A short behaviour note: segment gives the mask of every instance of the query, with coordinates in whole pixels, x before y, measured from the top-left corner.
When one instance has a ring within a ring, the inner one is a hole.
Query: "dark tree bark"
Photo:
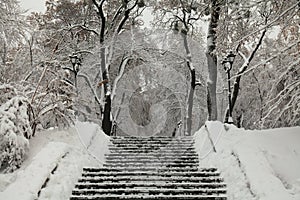
[[[131,11],[137,6],[137,1],[131,8],[127,8],[128,1],[124,1],[122,5],[117,10],[110,24],[113,25],[107,27],[107,20],[103,9],[103,5],[106,0],[101,0],[98,4],[97,0],[92,0],[94,5],[96,6],[99,19],[101,21],[99,38],[100,40],[100,49],[101,69],[103,86],[104,90],[104,107],[103,111],[102,126],[103,131],[108,135],[111,135],[112,124],[111,101],[112,101],[111,96],[112,91],[111,90],[111,82],[109,76],[109,68],[110,63],[106,59],[106,49],[104,45],[105,37],[106,34],[113,34],[111,35],[118,34],[122,29],[126,22],[129,18]],[[117,27],[111,27],[116,23],[119,15],[123,14],[123,16]]]
[[[193,103],[194,95],[196,84],[196,76],[195,69],[192,62],[192,58],[187,39],[187,33],[183,32],[181,34],[183,38],[185,51],[187,56],[186,61],[187,66],[189,69],[191,75],[190,84],[190,88],[188,96],[187,106],[186,125],[186,135],[191,135],[192,125],[192,119]]]
[[[248,58],[243,58],[245,59],[244,63],[241,67],[237,73],[235,81],[233,87],[233,89],[231,97],[231,111],[233,111],[233,109],[237,100],[239,94],[240,84],[242,76],[246,70],[247,70],[250,63],[253,60],[254,56],[261,45],[265,36],[267,29],[264,29],[255,47],[250,54]],[[227,108],[224,122],[227,123],[229,118],[229,108]]]
[[[217,110],[216,88],[217,78],[217,56],[215,52],[216,50],[216,42],[217,36],[216,29],[218,25],[220,12],[220,3],[218,3],[218,0],[211,0],[211,16],[208,29],[207,42],[207,52],[206,52],[208,67],[207,93],[207,100],[208,116],[208,120],[217,120],[218,115]]]

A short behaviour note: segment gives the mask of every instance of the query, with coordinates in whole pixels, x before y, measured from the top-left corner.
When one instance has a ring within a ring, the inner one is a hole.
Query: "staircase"
[[[95,199],[103,199],[108,200],[123,199],[138,200],[136,199],[153,200],[155,199],[164,200],[226,200],[226,185],[220,175],[216,168],[208,168],[202,169],[198,167],[198,156],[194,150],[193,144],[194,142],[192,137],[179,137],[175,138],[169,137],[150,137],[146,138],[132,137],[115,137],[111,139],[113,144],[110,147],[110,154],[106,155],[106,162],[102,168],[92,168],[88,167],[83,169],[83,173],[71,195],[71,200]]]

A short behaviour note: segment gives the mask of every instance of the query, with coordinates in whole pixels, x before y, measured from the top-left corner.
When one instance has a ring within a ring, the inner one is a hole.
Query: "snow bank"
[[[13,173],[9,174],[0,174],[0,192],[0,199],[15,200],[15,199],[30,200],[38,199],[41,200],[64,200],[69,198],[76,182],[81,175],[83,166],[99,167],[104,160],[104,156],[108,151],[109,137],[105,135],[98,125],[91,123],[76,122],[76,126],[72,127],[67,130],[51,129],[40,132],[30,140],[30,148],[26,158],[20,169]]]
[[[82,168],[89,162],[83,154],[77,150],[73,150],[68,153],[64,159],[62,159],[58,166],[58,167],[53,175],[52,173],[51,176],[48,182],[46,187],[42,189],[39,198],[39,200],[62,200],[69,199],[70,196],[75,184],[80,176],[82,172]]]
[[[51,171],[56,167],[58,162],[68,153],[69,149],[68,145],[61,143],[55,143],[53,142],[48,144],[45,148],[34,157],[31,164],[27,168],[19,172],[15,181],[15,182],[9,185],[4,192],[0,194],[0,199],[15,199],[30,200],[38,198],[38,192],[42,187],[46,180],[50,175]]]
[[[287,128],[257,131],[250,131],[236,128],[235,126],[227,125],[226,126],[219,122],[207,122],[205,126],[195,133],[195,147],[200,156],[200,165],[207,167],[214,166],[218,167],[228,185],[228,198],[232,200],[240,199],[285,200],[295,200],[300,199],[300,144],[300,127]],[[215,147],[216,153],[214,152]]]
[[[108,145],[111,144],[110,137],[106,135],[103,131],[97,124],[86,122],[77,122],[75,127],[77,131],[78,135],[83,146],[87,149],[89,153],[93,156],[102,164],[105,162],[105,154],[109,153]]]

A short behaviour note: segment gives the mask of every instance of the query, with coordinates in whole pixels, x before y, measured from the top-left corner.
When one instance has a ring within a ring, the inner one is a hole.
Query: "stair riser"
[[[156,159],[135,159],[137,160],[129,159],[110,159],[105,161],[106,164],[137,164],[135,163],[144,164],[153,163],[153,164],[157,163],[162,164],[181,164],[179,163],[186,164],[199,164],[199,160],[198,159],[188,160],[184,160],[180,161],[176,160],[175,161],[170,160]]]
[[[111,142],[113,143],[108,146],[128,147],[137,147],[135,146],[139,147],[143,147],[144,146],[149,147],[149,146],[154,147],[158,147],[175,146],[194,146],[194,142],[180,142],[176,143],[174,142],[158,143],[152,143],[148,142],[147,144],[147,142],[143,143],[121,143]]]
[[[175,189],[179,188],[184,189],[197,189],[195,188],[202,189],[209,189],[224,188],[227,186],[224,184],[212,184],[206,183],[208,184],[202,183],[169,183],[165,184],[151,183],[104,183],[80,183],[82,184],[77,184],[76,183],[75,188],[80,189],[111,189],[132,188],[140,188],[145,189],[150,188],[171,189]]]
[[[84,178],[80,178],[78,182],[81,183],[123,183],[121,182],[128,183],[132,183],[139,182],[137,183],[148,181],[146,182],[165,183],[166,181],[170,182],[177,183],[223,183],[224,179],[217,177],[189,177],[171,177],[173,178],[167,177],[131,177],[123,176],[119,177],[113,176],[110,176],[106,177],[90,178],[88,177]]]
[[[131,147],[127,148],[127,147],[122,148],[116,147],[109,147],[111,148],[107,148],[111,151],[121,151],[125,152],[128,151],[141,152],[145,151],[149,152],[153,151],[166,152],[189,152],[189,151],[193,152],[196,150],[193,148],[187,147],[179,148],[181,147],[175,148],[176,147],[168,148],[170,147],[162,148],[147,148]]]
[[[108,168],[119,167],[127,167],[125,168],[134,167],[155,167],[159,169],[159,168],[163,167],[163,168],[167,167],[169,168],[176,167],[180,168],[191,167],[198,167],[198,164],[196,163],[178,163],[180,164],[174,163],[158,163],[160,162],[150,163],[151,162],[146,163],[142,162],[142,163],[135,162],[137,163],[111,163],[103,164],[104,167],[110,167]]]
[[[72,195],[74,196],[71,196],[70,200],[118,200],[122,199],[139,200],[181,200],[227,200],[227,197],[225,196],[196,196],[198,195],[190,196],[181,196],[183,195],[177,196],[165,196],[159,195],[159,198],[156,197],[158,196],[122,196],[124,195],[117,196],[119,195],[111,196],[112,195],[106,196],[103,195],[99,196],[78,196]]]
[[[88,172],[90,173],[83,173],[82,176],[84,178],[91,178],[108,177],[112,177],[123,176],[127,177],[131,175],[129,174],[131,173],[117,173],[113,174],[107,173],[109,174],[103,173],[94,173]],[[206,177],[217,177],[221,174],[217,173],[211,173],[207,174],[203,173],[204,174],[196,174],[184,176],[187,177],[201,178]],[[142,173],[140,174],[134,173],[130,176],[144,176],[146,175]],[[149,174],[148,176],[154,176],[153,179],[155,179],[155,175],[153,175]],[[150,178],[152,177],[148,177]]]
[[[144,153],[142,154],[152,153],[156,153],[157,155],[174,154],[176,155],[177,153],[177,158],[180,155],[185,155],[186,153],[196,155],[196,152],[193,150],[175,150],[166,149],[162,150],[158,150],[148,149],[150,150],[144,149],[145,150],[141,149],[134,150],[130,149],[110,149],[110,152],[114,154],[125,154],[125,155],[129,153],[132,154],[139,154]]]
[[[106,168],[104,167],[102,168],[83,168],[83,172],[94,172],[100,173],[98,172],[111,173],[129,173],[125,171],[121,171],[120,168]],[[211,174],[215,173],[219,173],[217,169],[215,168],[210,168],[206,169],[201,168],[197,168],[197,172],[189,172],[190,175],[196,174],[211,173]],[[151,171],[149,172],[136,170],[135,172],[129,172],[132,174],[136,173],[137,174],[143,174],[143,173],[148,175],[151,174],[155,174],[159,175],[161,174],[156,171]],[[171,172],[167,174],[165,173],[160,175],[170,175],[181,174],[183,173],[175,172]],[[158,169],[156,168],[150,168],[153,169]],[[143,169],[147,169],[149,168],[145,168]],[[123,168],[121,168],[121,169],[125,169]],[[186,175],[188,174],[183,174]]]
[[[123,158],[131,157],[138,158],[142,157],[146,157],[163,158],[164,156],[169,157],[173,157],[174,161],[176,159],[180,159],[182,156],[187,157],[189,156],[193,157],[197,157],[199,156],[195,153],[165,153],[163,154],[158,152],[142,153],[127,153],[121,152],[123,153],[117,152],[119,153],[112,153],[108,156],[111,157],[125,157]]]
[[[78,190],[74,189],[72,193],[74,195],[107,195],[111,194],[128,195],[141,195],[145,194],[154,195],[162,195],[160,194],[169,195],[176,195],[180,194],[193,195],[202,195],[200,194],[215,195],[226,194],[226,190],[224,189],[204,189],[206,190],[198,189],[148,189],[144,189],[146,190],[138,189],[108,189],[100,190],[102,189],[94,190],[93,189],[87,190]]]
[[[174,158],[173,156],[143,156],[135,155],[129,156],[111,155],[107,155],[106,158],[106,160],[120,160],[124,159],[129,160],[151,160],[155,159],[162,160],[194,160],[200,158],[197,156],[182,156],[178,158]]]

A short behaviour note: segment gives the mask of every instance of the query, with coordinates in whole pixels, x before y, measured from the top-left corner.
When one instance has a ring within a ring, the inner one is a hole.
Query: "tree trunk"
[[[101,63],[102,79],[105,80],[106,80],[103,85],[104,91],[104,109],[102,123],[102,128],[105,134],[110,135],[111,131],[111,127],[112,123],[111,118],[111,89],[109,77],[108,68],[106,61],[105,54],[105,47],[101,47]]]
[[[186,59],[187,67],[189,68],[191,75],[190,87],[187,104],[187,109],[186,122],[186,126],[185,135],[191,135],[192,125],[192,118],[193,102],[194,94],[196,83],[196,78],[195,69],[192,62],[192,58],[191,53],[189,49],[187,38],[187,33],[181,33],[183,38],[185,50],[186,52]]]
[[[106,95],[105,98],[105,103],[103,117],[102,124],[102,128],[105,133],[105,134],[110,135],[111,133],[112,124],[111,117],[111,95]]]
[[[220,6],[217,0],[212,0],[211,3],[211,16],[208,29],[207,42],[207,52],[206,52],[208,67],[207,93],[207,100],[208,116],[208,120],[217,120],[218,115],[217,110],[216,86],[217,80],[217,57],[215,52],[216,50],[216,29],[218,25],[219,18],[220,12]]]
[[[194,94],[196,83],[195,85],[196,80],[195,73],[195,69],[194,69],[192,70],[191,71],[191,87],[189,92],[188,101],[187,117],[186,118],[187,122],[187,126],[186,133],[187,135],[191,135],[192,125],[192,118],[193,102]]]
[[[233,89],[231,97],[231,109],[227,108],[224,122],[227,123],[229,118],[229,114],[230,110],[233,111],[233,109],[237,100],[239,94],[241,78],[244,73],[247,69],[254,56],[258,50],[261,45],[266,34],[267,29],[264,29],[255,47],[250,54],[251,55],[247,58],[246,58],[244,63],[239,70],[236,76],[235,83],[234,81]]]
[[[107,29],[106,25],[109,20],[107,20],[105,15],[103,6],[106,0],[102,0],[98,3],[96,0],[92,0],[93,4],[96,6],[99,19],[101,21],[99,38],[100,40],[100,47],[101,69],[103,85],[104,95],[104,109],[103,113],[102,126],[103,130],[107,135],[111,135],[112,123],[111,105],[112,97],[112,92],[111,85],[111,81],[109,77],[110,57],[106,61],[106,49],[104,45],[105,37],[109,28]],[[122,29],[128,19],[129,19],[130,13],[136,6],[137,4],[127,9],[129,1],[124,1],[122,6],[116,11],[114,17],[110,23],[112,26],[117,21],[118,15],[122,13],[120,9],[124,9],[123,17],[120,22],[119,25],[112,30],[110,30],[113,35],[119,33]],[[109,48],[113,48],[112,46]]]

